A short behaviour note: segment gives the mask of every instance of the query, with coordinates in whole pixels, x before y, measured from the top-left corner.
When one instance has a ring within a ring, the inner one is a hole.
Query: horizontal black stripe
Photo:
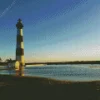
[[[24,27],[22,23],[18,22],[16,25],[17,29],[22,29]]]
[[[17,43],[23,42],[23,36],[19,35],[17,35]]]
[[[24,49],[20,48],[17,48],[16,51],[16,56],[24,55]]]

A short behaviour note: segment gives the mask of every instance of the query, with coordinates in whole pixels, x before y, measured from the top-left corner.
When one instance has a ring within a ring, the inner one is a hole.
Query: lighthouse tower
[[[16,62],[17,60],[20,64],[18,73],[21,77],[23,75],[23,71],[25,63],[24,58],[24,48],[23,35],[23,25],[21,19],[19,19],[16,25],[17,29],[17,39],[16,52]]]

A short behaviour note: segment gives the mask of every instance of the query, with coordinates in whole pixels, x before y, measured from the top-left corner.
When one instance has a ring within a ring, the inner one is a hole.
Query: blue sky
[[[16,41],[16,35],[17,33],[15,24],[16,25],[18,18],[21,18],[23,22],[24,26],[24,37],[25,57],[25,61],[30,62],[34,62],[39,61],[37,62],[44,61],[66,61],[87,60],[100,60],[100,0],[0,0],[0,35],[1,33],[0,40],[0,57],[4,60],[8,58],[10,58],[15,59]]]

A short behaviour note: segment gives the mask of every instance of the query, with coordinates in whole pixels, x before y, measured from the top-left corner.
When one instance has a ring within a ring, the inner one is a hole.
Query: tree
[[[0,58],[0,62],[2,62],[1,56]]]
[[[6,59],[5,62],[9,63],[13,61],[10,57],[9,59]]]

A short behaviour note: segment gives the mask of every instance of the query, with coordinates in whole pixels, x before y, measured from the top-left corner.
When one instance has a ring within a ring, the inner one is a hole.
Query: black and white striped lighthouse
[[[19,19],[16,25],[17,29],[17,39],[16,52],[16,61],[19,61],[20,65],[19,68],[18,73],[21,77],[23,75],[23,71],[25,63],[24,58],[24,48],[23,35],[23,25],[21,19]]]

